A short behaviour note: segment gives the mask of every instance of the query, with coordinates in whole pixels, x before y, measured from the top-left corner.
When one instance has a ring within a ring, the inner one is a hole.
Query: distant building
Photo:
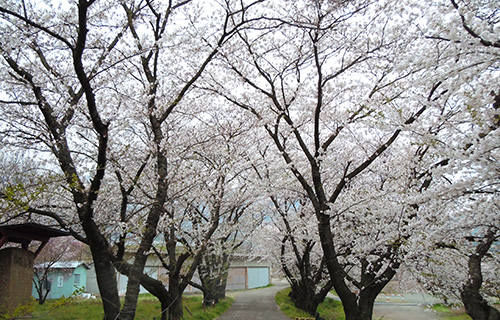
[[[48,291],[47,299],[57,299],[63,297],[69,297],[75,290],[86,287],[87,283],[87,270],[89,270],[89,266],[85,263],[81,261],[61,261],[50,265],[46,280],[41,284],[43,289],[42,296]],[[41,275],[48,266],[47,263],[34,265],[35,273]],[[36,299],[40,299],[34,283],[33,285],[32,295]],[[34,276],[34,281],[38,281],[38,277]]]
[[[250,289],[267,286],[271,283],[271,266],[269,262],[259,259],[251,259],[245,256],[239,256],[237,255],[230,260],[230,264],[226,290]],[[162,281],[168,287],[168,273],[155,256],[152,255],[148,257],[144,270],[144,272],[153,278]],[[86,293],[99,294],[94,267],[90,263],[90,269],[88,272]],[[117,272],[117,278],[119,294],[123,295],[126,293],[126,289],[128,278]],[[184,292],[189,293],[199,292],[199,290],[189,285]],[[196,273],[192,280],[200,283]],[[141,286],[140,293],[147,293],[147,290]]]
[[[228,273],[228,277],[226,289],[229,290],[246,289],[250,289],[267,286],[267,285],[271,284],[271,266],[268,261],[260,259],[251,259],[245,256],[235,255],[230,261],[230,268]]]

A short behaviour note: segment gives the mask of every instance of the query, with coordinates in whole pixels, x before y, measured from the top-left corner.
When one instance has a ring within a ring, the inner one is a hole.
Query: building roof
[[[89,269],[89,267],[85,262],[81,261],[58,261],[54,263],[49,262],[41,263],[34,266],[36,270],[37,269],[47,268],[48,265],[50,269],[75,269],[82,265],[87,269]]]
[[[24,223],[26,224],[8,225],[0,225],[0,235],[4,237],[8,237],[8,242],[23,243],[29,242],[33,240],[42,241],[48,241],[48,239],[53,237],[68,236],[70,233],[63,231],[59,230],[46,226],[34,223]]]

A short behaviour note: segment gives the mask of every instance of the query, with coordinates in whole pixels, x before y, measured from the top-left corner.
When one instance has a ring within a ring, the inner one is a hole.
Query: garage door
[[[228,273],[228,277],[226,289],[229,290],[246,289],[246,268],[244,267],[236,267],[234,268],[230,268]]]
[[[269,283],[269,268],[265,267],[249,267],[248,270],[248,287],[249,289],[267,286]]]

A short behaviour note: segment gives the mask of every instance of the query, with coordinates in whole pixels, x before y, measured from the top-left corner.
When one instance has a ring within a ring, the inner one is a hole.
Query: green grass
[[[32,308],[31,316],[40,320],[68,320],[72,319],[93,320],[98,320],[102,319],[104,314],[101,301],[99,300],[87,300],[75,298],[70,300],[66,303],[61,305],[58,301],[48,300],[44,305],[40,306],[35,302]],[[183,297],[183,311],[185,320],[212,320],[227,310],[235,300],[229,297],[223,300],[214,307],[203,309],[202,300],[202,295],[190,295]],[[161,308],[159,301],[150,294],[140,295],[136,311],[136,319],[153,319],[153,317],[160,319]]]
[[[445,320],[471,320],[470,316],[468,316],[462,308],[455,306],[448,306],[441,304],[436,304],[432,306],[432,309],[436,311],[441,318]]]
[[[193,315],[191,316],[184,308],[184,319],[189,320],[210,320],[214,319],[226,311],[227,311],[234,301],[235,298],[227,297],[212,308],[206,308],[204,311],[202,302],[203,298],[199,295],[184,298],[183,302],[185,307],[186,305]]]
[[[288,316],[292,318],[299,317],[305,317],[314,318],[313,316],[295,307],[288,295],[291,289],[287,288],[277,293],[275,297],[276,302],[282,312]],[[319,312],[320,316],[328,320],[345,320],[343,309],[341,302],[334,300],[335,299],[326,298],[324,302],[319,305],[317,311]]]

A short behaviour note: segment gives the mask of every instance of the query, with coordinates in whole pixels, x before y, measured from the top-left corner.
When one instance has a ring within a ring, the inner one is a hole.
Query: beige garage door
[[[230,268],[228,274],[228,279],[226,288],[227,290],[246,289],[246,270],[245,266],[240,268],[236,267],[234,268]]]

